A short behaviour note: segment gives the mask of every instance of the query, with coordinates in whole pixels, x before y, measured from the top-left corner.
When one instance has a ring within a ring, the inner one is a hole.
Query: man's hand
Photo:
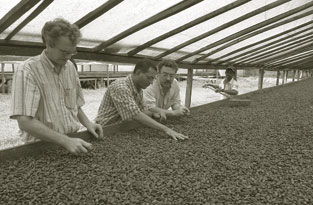
[[[182,134],[178,133],[173,130],[169,128],[164,132],[167,132],[165,133],[174,139],[175,140],[179,140],[177,139],[183,140],[188,139],[188,136],[186,136]]]
[[[100,124],[92,123],[88,123],[90,124],[86,127],[89,132],[96,138],[100,138],[98,137],[102,138],[103,136],[103,130]]]
[[[224,89],[218,88],[216,88],[215,92],[217,93],[224,92]]]
[[[158,119],[160,121],[167,120],[167,117],[165,111],[161,110],[157,110],[159,111],[152,113],[153,118]]]
[[[181,108],[182,112],[183,110],[184,115],[190,115],[190,111],[187,107],[183,106]]]
[[[92,144],[85,141],[79,138],[73,138],[67,137],[65,141],[64,142],[63,146],[71,153],[75,155],[83,154],[88,152],[88,151],[92,149]]]

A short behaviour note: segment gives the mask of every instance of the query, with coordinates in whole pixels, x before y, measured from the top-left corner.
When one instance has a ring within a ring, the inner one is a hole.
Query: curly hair
[[[134,69],[133,72],[134,74],[139,70],[144,73],[147,73],[149,70],[149,68],[153,68],[156,72],[157,70],[157,68],[154,62],[154,61],[147,59],[143,59],[141,60],[136,64]]]
[[[164,59],[158,64],[157,68],[158,66],[158,72],[160,72],[163,66],[168,67],[175,69],[175,73],[176,73],[178,69],[178,65],[174,62],[176,61],[168,60],[164,60]]]
[[[68,36],[70,40],[71,40],[73,44],[77,44],[79,41],[81,37],[81,33],[77,25],[69,23],[69,22],[61,18],[57,18],[52,21],[50,21],[46,22],[41,32],[43,43],[48,45],[54,47],[55,40],[56,42],[60,36]]]

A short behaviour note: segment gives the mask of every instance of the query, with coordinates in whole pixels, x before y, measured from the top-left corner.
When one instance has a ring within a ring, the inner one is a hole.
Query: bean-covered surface
[[[216,107],[178,119],[171,119],[167,122],[168,126],[189,136],[189,140],[177,142],[173,141],[160,132],[147,128],[139,128],[126,133],[119,133],[97,141],[93,141],[94,147],[92,152],[84,156],[72,156],[62,149],[49,152],[40,156],[23,158],[12,161],[0,162],[0,198],[1,204],[313,204],[313,96],[312,92],[313,79],[298,82],[292,85],[283,86],[260,93],[256,93],[246,96],[253,100],[250,106],[240,107],[232,107],[224,106]]]

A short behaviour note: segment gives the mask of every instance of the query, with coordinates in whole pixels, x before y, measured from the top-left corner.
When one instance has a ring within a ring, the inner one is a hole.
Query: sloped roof
[[[82,40],[78,46],[79,53],[74,57],[78,59],[119,63],[134,63],[144,57],[156,60],[163,58],[175,60],[181,68],[201,68],[214,69],[232,65],[238,69],[261,68],[272,70],[283,69],[312,69],[313,57],[313,0],[225,0],[221,1],[205,0],[106,0],[2,0],[0,10],[0,55],[32,56],[40,53],[44,47],[41,41],[40,31],[45,22],[58,17],[62,17],[78,25],[81,29],[83,36]]]

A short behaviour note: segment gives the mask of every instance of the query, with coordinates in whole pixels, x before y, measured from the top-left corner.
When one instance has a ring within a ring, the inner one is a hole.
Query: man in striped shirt
[[[46,48],[40,55],[31,58],[20,64],[14,75],[12,94],[12,106],[10,118],[17,120],[22,136],[28,142],[37,139],[47,141],[61,145],[70,152],[74,154],[86,153],[93,145],[81,139],[68,137],[67,134],[77,132],[80,128],[80,124],[84,125],[96,138],[103,135],[101,126],[90,121],[81,108],[85,104],[77,72],[73,64],[69,59],[77,53],[76,46],[81,36],[81,34],[77,26],[68,22],[63,19],[56,19],[45,24],[42,30],[42,38]]]
[[[135,68],[132,74],[123,79],[116,80],[109,86],[104,96],[98,111],[96,122],[103,126],[120,123],[123,121],[134,120],[139,122],[150,127],[158,130],[163,131],[169,136],[176,140],[179,139],[187,139],[188,137],[176,132],[151,118],[152,115],[156,116],[160,113],[153,113],[148,110],[146,105],[143,99],[143,93],[142,89],[147,88],[153,81],[157,73],[157,69],[154,63],[148,59],[144,59],[136,64]]]

